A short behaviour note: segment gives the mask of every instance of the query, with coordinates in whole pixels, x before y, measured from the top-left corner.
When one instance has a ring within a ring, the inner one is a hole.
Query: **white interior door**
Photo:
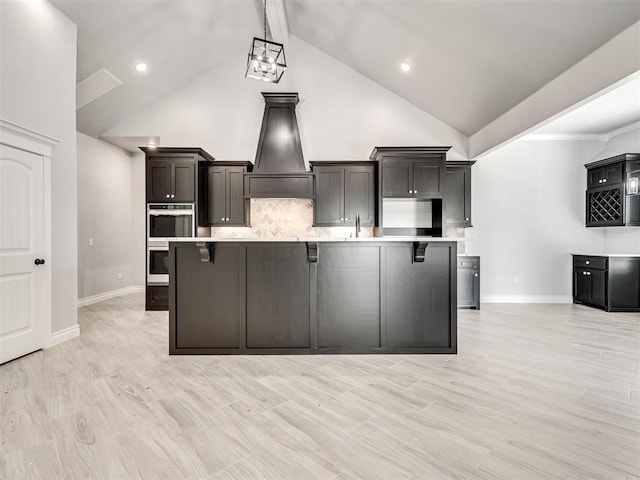
[[[49,259],[44,257],[46,252],[45,235],[44,174],[44,160],[42,156],[5,145],[0,145],[0,364],[44,347],[48,327],[47,322],[49,316],[45,310],[46,298],[46,269],[50,268]]]

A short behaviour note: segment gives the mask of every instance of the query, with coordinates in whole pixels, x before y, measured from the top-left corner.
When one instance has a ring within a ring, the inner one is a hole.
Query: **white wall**
[[[54,333],[77,325],[77,319],[76,170],[76,139],[75,94],[76,72],[76,26],[45,0],[33,0],[28,2],[0,1],[0,117],[4,119],[58,139],[62,142],[53,151],[52,168],[52,256],[50,260],[52,271],[52,329]]]
[[[586,186],[584,163],[603,147],[600,142],[536,141],[518,140],[480,159],[472,168],[472,216],[474,227],[466,231],[466,249],[468,254],[481,254],[481,297],[483,301],[541,301],[554,302],[571,300],[571,252],[601,252],[604,246],[601,232],[584,227],[584,194]]]
[[[130,184],[132,205],[131,218],[131,238],[132,268],[132,286],[143,287],[146,283],[146,278],[145,267],[146,263],[145,254],[146,242],[145,238],[146,212],[145,169],[145,154],[140,151],[131,155],[131,166],[132,170],[131,185]]]
[[[640,253],[640,227],[611,227],[607,228],[599,228],[602,232],[604,240],[604,250],[608,253]],[[609,140],[604,149],[600,151],[585,163],[610,157],[625,153],[640,153],[640,124],[637,128],[614,137]]]
[[[133,282],[133,267],[134,255],[132,226],[133,206],[132,177],[132,159],[124,150],[78,132],[77,137],[78,171],[78,298],[82,299],[131,286]],[[88,244],[93,239],[93,247]]]
[[[264,107],[261,91],[298,92],[300,97],[297,114],[305,160],[336,159],[368,159],[373,147],[387,145],[453,145],[449,159],[467,159],[468,141],[467,137],[346,66],[292,35],[286,47],[288,67],[279,86],[244,78],[246,55],[240,55],[209,71],[144,111],[102,134],[106,136],[159,136],[162,146],[200,146],[219,159],[254,160]]]

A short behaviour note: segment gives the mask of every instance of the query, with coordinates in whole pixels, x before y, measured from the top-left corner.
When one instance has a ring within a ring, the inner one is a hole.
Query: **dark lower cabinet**
[[[467,308],[480,310],[480,256],[459,256],[457,262],[458,284],[457,288],[458,308]]]
[[[247,348],[277,349],[282,348],[310,348],[310,268],[307,258],[307,252],[305,243],[298,244],[258,244],[246,247],[246,332]]]
[[[447,348],[452,347],[452,318],[455,314],[450,305],[455,305],[455,292],[450,289],[452,275],[455,276],[455,264],[451,260],[449,246],[435,243],[426,247],[424,262],[416,262],[405,246],[390,246],[385,249],[386,286],[385,291],[386,319],[386,339],[388,347],[401,348],[430,347]]]
[[[390,353],[457,353],[456,277],[456,242],[427,243],[359,241],[337,242],[238,242],[200,243],[174,243],[170,245],[169,332],[171,354]]]
[[[208,348],[240,348],[240,315],[241,309],[240,286],[240,249],[236,247],[220,247],[215,250],[213,263],[201,263],[199,250],[188,244],[177,246],[174,257],[175,287],[176,299],[186,299],[175,303],[177,317],[185,320],[176,324],[176,334],[175,343],[177,348],[187,349]],[[198,302],[189,301],[190,298],[199,298]]]
[[[379,303],[380,293],[379,271],[380,267],[378,247],[357,246],[359,247],[322,245],[320,249],[321,258],[318,264],[317,297],[317,344],[318,348],[371,347],[380,347],[380,310]]]
[[[147,285],[145,289],[146,293],[145,304],[145,310],[150,311],[166,311],[169,307],[169,287],[165,285]]]
[[[603,309],[610,312],[621,311],[640,311],[640,257],[624,256],[594,256],[574,255],[573,260],[573,302]]]

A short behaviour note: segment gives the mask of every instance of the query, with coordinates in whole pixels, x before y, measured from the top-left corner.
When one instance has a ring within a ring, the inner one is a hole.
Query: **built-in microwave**
[[[193,204],[147,204],[147,232],[149,238],[194,237],[196,225],[195,218],[195,209]]]
[[[169,251],[167,246],[148,246],[147,251],[148,255],[147,260],[147,284],[154,285],[168,285],[169,281]]]

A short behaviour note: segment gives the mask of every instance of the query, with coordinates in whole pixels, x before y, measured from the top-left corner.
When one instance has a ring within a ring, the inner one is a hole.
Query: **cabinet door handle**
[[[45,260],[43,259],[37,259],[39,258],[35,259],[34,264],[38,266],[39,265],[41,265],[45,264]]]
[[[466,216],[465,221],[469,221],[469,218],[467,217]]]
[[[173,194],[172,193],[171,198],[175,198],[175,194]]]
[[[227,223],[229,220],[228,216],[226,219]]]
[[[170,194],[168,194],[167,193],[166,198],[170,198]]]
[[[606,183],[607,181],[607,179],[606,178],[602,180],[602,183]]]
[[[590,261],[587,260],[586,262],[585,260],[585,264],[588,265],[590,264]]]
[[[345,216],[345,221],[348,221],[349,219],[350,218],[346,218]]]
[[[478,274],[476,273],[473,275],[476,277],[478,277]]]

